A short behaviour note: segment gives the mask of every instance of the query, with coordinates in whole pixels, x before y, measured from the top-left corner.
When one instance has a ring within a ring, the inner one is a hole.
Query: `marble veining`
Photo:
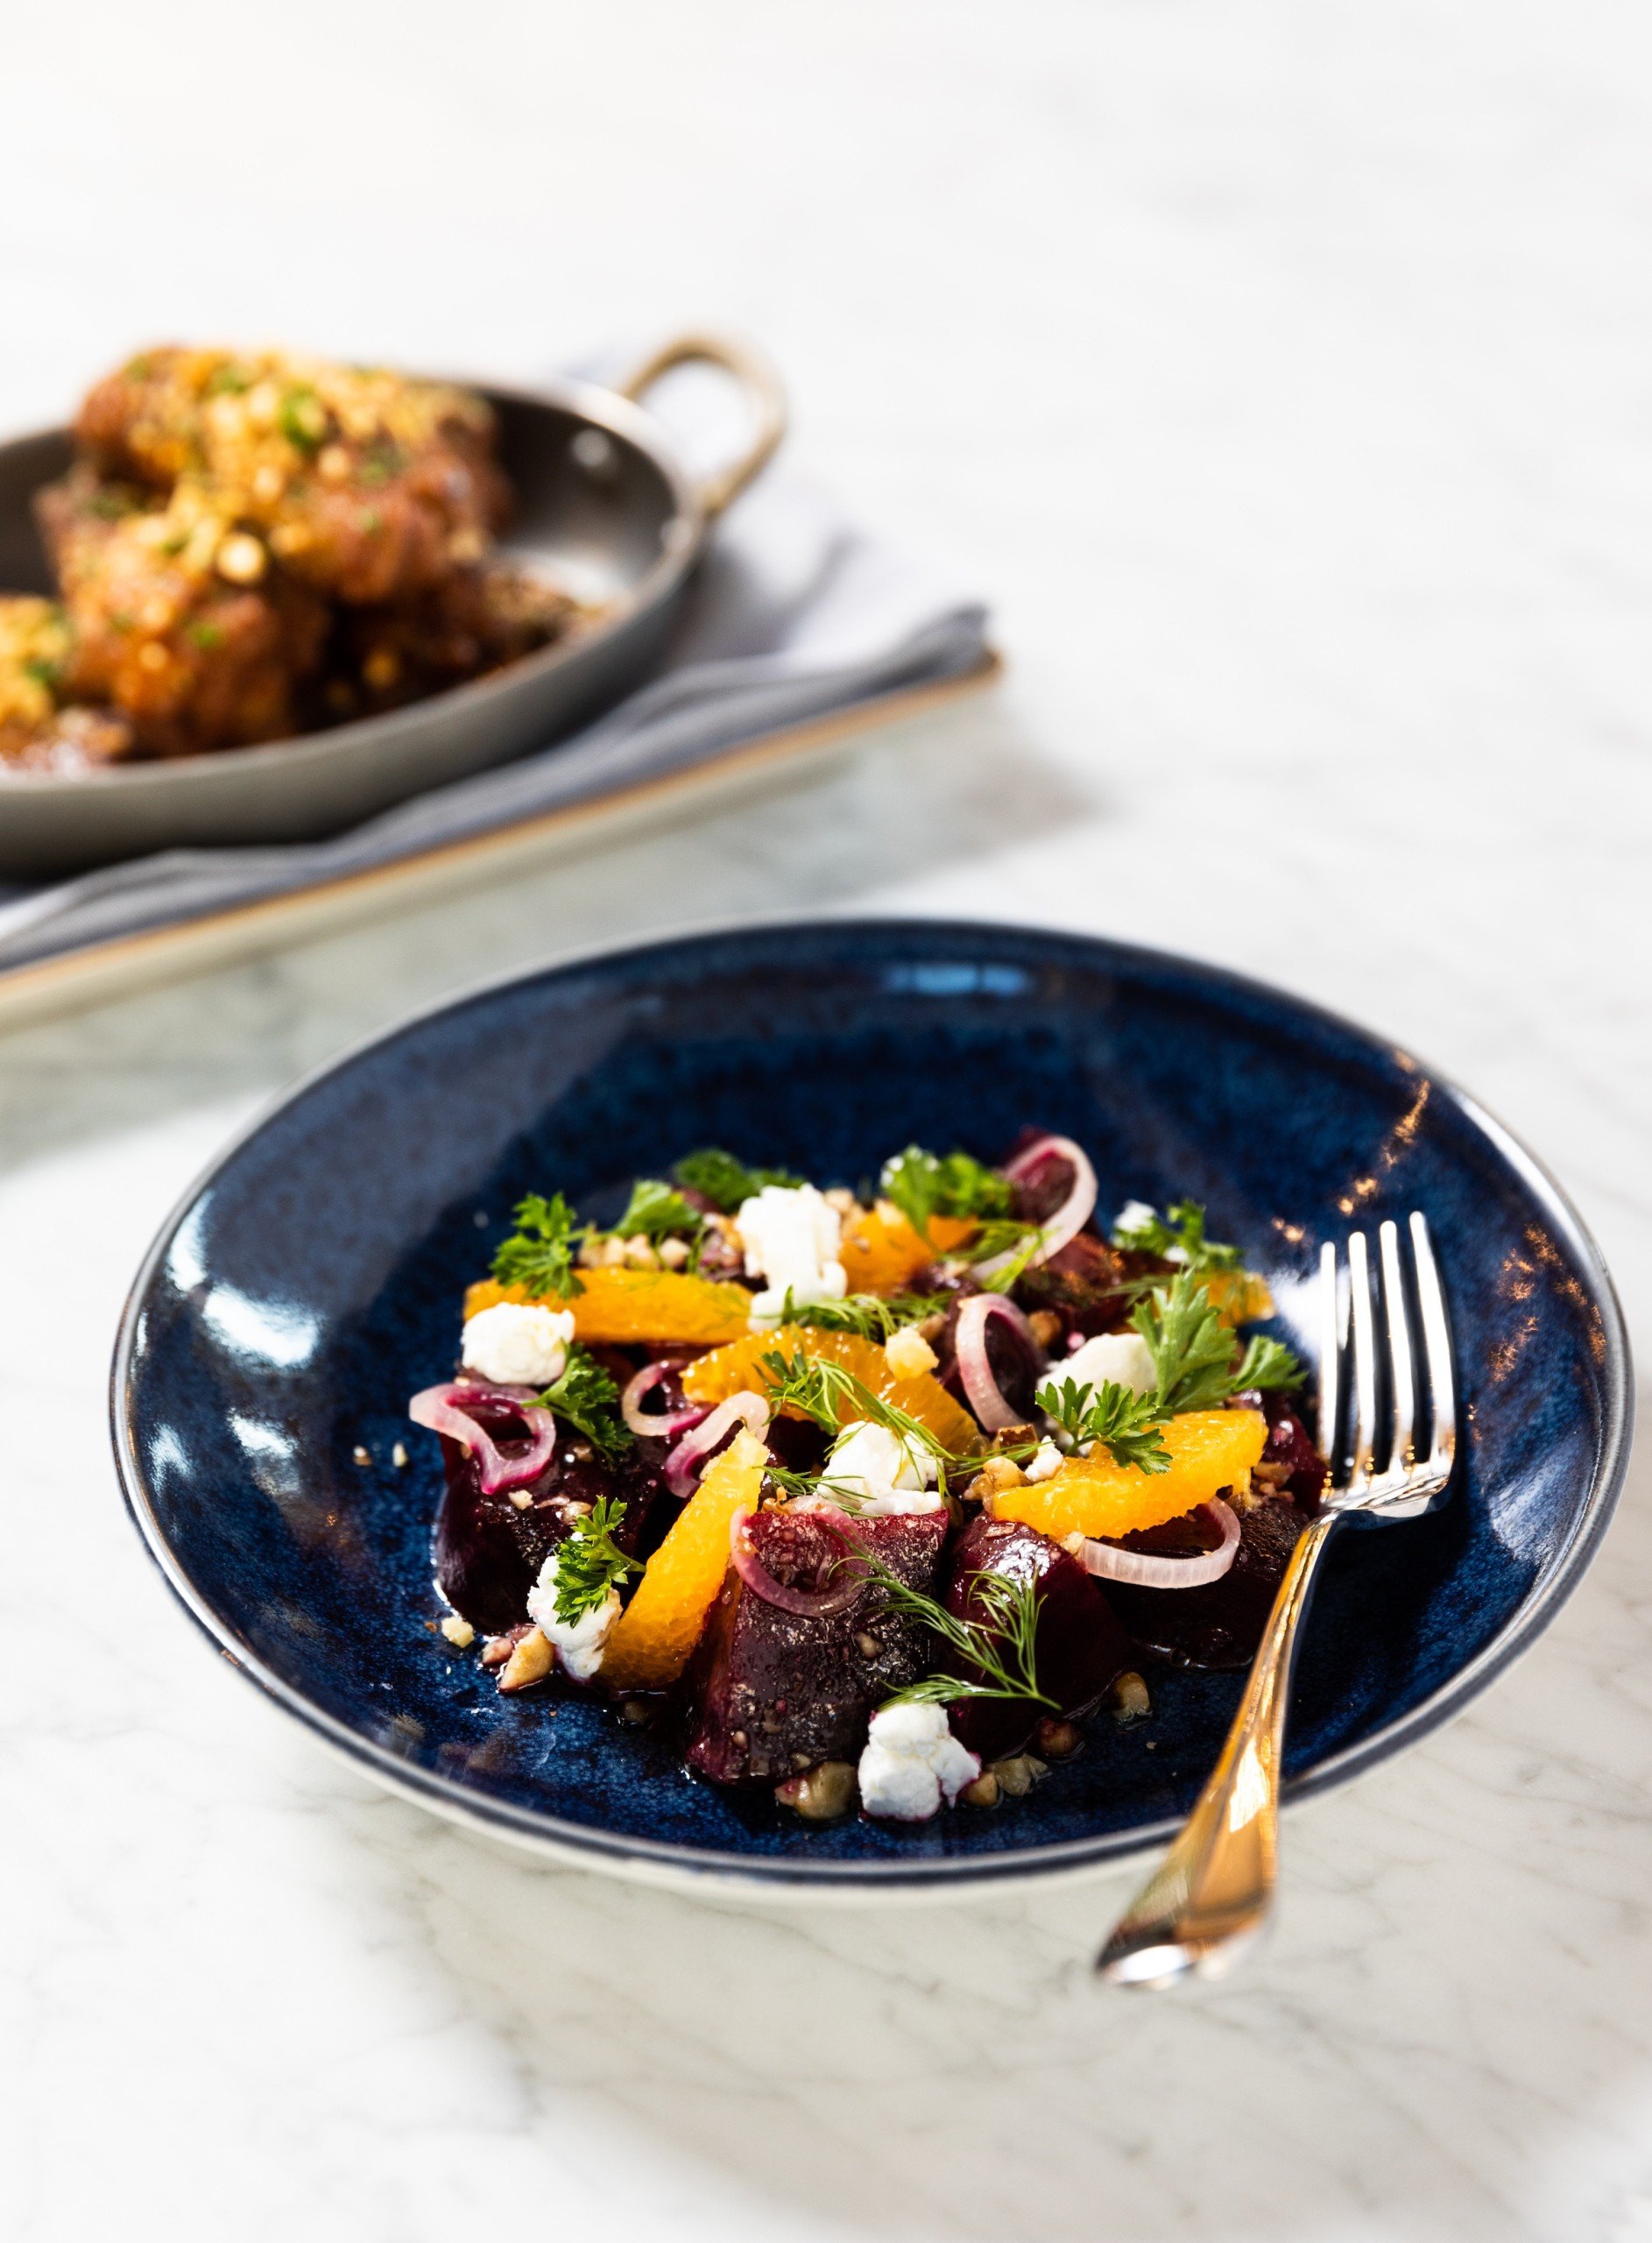
[[[1370,11],[1048,4],[1002,10],[626,5],[586,14],[484,5],[481,45],[295,0],[280,38],[179,4],[156,14],[26,15],[8,30],[11,316],[0,397],[9,425],[51,419],[84,374],[153,331],[295,336],[381,357],[525,373],[606,335],[718,315],[762,333],[799,387],[801,458],[995,595],[1013,669],[1004,697],[778,793],[419,913],[0,1041],[0,1708],[6,1906],[0,1913],[0,2166],[7,2237],[403,2242],[591,2230],[643,2243],[1652,2243],[1652,1489],[1639,1461],[1599,1563],[1532,1656],[1419,1750],[1292,1816],[1278,1934],[1242,1977],[1156,2004],[1096,1992],[1087,1959],[1120,1892],[1112,1879],[928,1907],[741,1914],[498,1854],[368,1787],[269,1711],[181,1623],[119,1513],[103,1427],[103,1370],[125,1281],[163,1213],[227,1135],[306,1066],[470,980],[590,943],[753,910],[933,910],[1070,924],[1219,958],[1366,1021],[1470,1087],[1550,1160],[1601,1239],[1643,1361],[1652,1360],[1652,1070],[1645,987],[1652,817],[1652,461],[1644,215],[1652,182],[1652,52],[1643,19],[1594,0]],[[110,207],[188,229],[187,260],[114,253]],[[219,67],[236,88],[172,134],[155,124]],[[374,256],[293,253],[345,213]],[[303,131],[327,158],[308,167],[250,158]],[[486,178],[489,224],[455,181]]]

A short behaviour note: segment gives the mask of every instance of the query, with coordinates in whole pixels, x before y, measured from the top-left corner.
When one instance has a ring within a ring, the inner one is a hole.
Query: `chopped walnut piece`
[[[1030,1791],[1036,1781],[1048,1772],[1047,1764],[1029,1754],[1020,1754],[1004,1758],[992,1764],[989,1772],[996,1778],[999,1789],[1009,1797],[1020,1797]]]
[[[543,1680],[555,1665],[554,1646],[538,1627],[533,1627],[514,1645],[498,1680],[501,1693],[512,1693],[524,1689]]]
[[[884,1352],[891,1371],[899,1378],[916,1377],[934,1369],[939,1360],[933,1348],[915,1327],[908,1326],[894,1332],[886,1344]]]
[[[476,1631],[470,1623],[455,1612],[444,1617],[440,1624],[441,1632],[451,1645],[459,1649],[466,1649],[474,1642]]]
[[[775,1794],[777,1801],[810,1821],[837,1820],[850,1811],[857,1794],[857,1772],[852,1763],[828,1760],[778,1785]]]
[[[1041,1757],[1049,1760],[1058,1760],[1070,1758],[1081,1750],[1084,1740],[1082,1732],[1075,1723],[1061,1716],[1044,1716],[1040,1721],[1034,1732],[1034,1741]]]
[[[975,1484],[975,1490],[978,1499],[985,1499],[986,1496],[1025,1485],[1025,1475],[1019,1465],[1002,1454],[987,1457]]]

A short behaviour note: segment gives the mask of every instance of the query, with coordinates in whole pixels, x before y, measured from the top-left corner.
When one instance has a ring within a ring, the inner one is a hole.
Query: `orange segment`
[[[932,1219],[927,1242],[907,1219],[885,1201],[874,1208],[859,1210],[843,1223],[840,1252],[850,1292],[893,1293],[909,1285],[916,1273],[941,1256],[956,1249],[980,1227],[975,1221],[937,1216]]]
[[[1274,1304],[1267,1282],[1258,1274],[1247,1271],[1213,1270],[1201,1273],[1201,1280],[1211,1301],[1218,1310],[1223,1322],[1231,1327],[1273,1315]]]
[[[1191,1412],[1174,1418],[1163,1429],[1163,1440],[1172,1460],[1169,1469],[1155,1475],[1119,1465],[1102,1447],[1088,1457],[1072,1456],[1046,1482],[1003,1489],[988,1501],[994,1517],[1022,1522],[1058,1540],[1076,1532],[1090,1537],[1114,1537],[1164,1523],[1243,1481],[1261,1456],[1268,1428],[1260,1412],[1246,1410]]]
[[[761,1366],[761,1357],[776,1350],[789,1358],[801,1348],[811,1360],[828,1360],[840,1364],[872,1391],[923,1425],[950,1454],[978,1448],[983,1437],[971,1415],[928,1373],[902,1378],[892,1371],[883,1348],[856,1334],[787,1326],[775,1332],[752,1335],[710,1353],[688,1365],[681,1376],[685,1394],[694,1402],[712,1405],[741,1390],[761,1393],[775,1382]],[[846,1405],[839,1423],[851,1421],[855,1412]]]
[[[699,1484],[648,1563],[638,1588],[608,1638],[600,1669],[602,1683],[618,1690],[665,1688],[675,1680],[686,1665],[729,1564],[731,1523],[739,1509],[756,1507],[768,1456],[765,1443],[744,1430],[706,1468]]]
[[[715,1347],[748,1332],[751,1293],[743,1286],[679,1272],[616,1267],[580,1271],[584,1290],[568,1300],[531,1295],[521,1286],[505,1286],[491,1278],[474,1284],[467,1291],[464,1313],[467,1319],[498,1303],[541,1298],[552,1305],[573,1309],[577,1340],[608,1344],[691,1343]]]

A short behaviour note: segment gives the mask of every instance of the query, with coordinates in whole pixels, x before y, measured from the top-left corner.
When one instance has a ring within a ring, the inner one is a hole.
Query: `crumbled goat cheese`
[[[848,1287],[845,1272],[840,1259],[841,1217],[816,1188],[807,1185],[793,1188],[770,1185],[743,1202],[735,1219],[748,1276],[764,1278],[767,1284],[751,1302],[750,1319],[753,1329],[773,1328],[781,1321],[788,1292],[796,1306],[844,1298]]]
[[[574,1335],[575,1320],[572,1311],[552,1311],[541,1305],[500,1302],[468,1320],[464,1326],[462,1356],[463,1368],[496,1384],[546,1387],[561,1376],[566,1366],[568,1346]]]
[[[889,1427],[866,1421],[856,1421],[841,1429],[823,1469],[828,1484],[822,1491],[830,1498],[852,1497],[860,1514],[874,1516],[910,1515],[940,1510],[944,1501],[933,1484],[936,1477],[935,1460],[918,1441],[900,1437]]]
[[[1105,1334],[1089,1339],[1070,1356],[1053,1367],[1040,1385],[1057,1387],[1070,1380],[1077,1388],[1088,1384],[1096,1394],[1106,1382],[1115,1383],[1140,1395],[1154,1391],[1158,1378],[1153,1355],[1144,1339],[1135,1333]]]
[[[1023,1466],[1024,1477],[1027,1482],[1036,1483],[1052,1477],[1065,1460],[1061,1451],[1051,1439],[1046,1437],[1041,1442],[1032,1456]]]
[[[938,1811],[943,1794],[949,1806],[980,1774],[981,1762],[952,1736],[943,1708],[922,1703],[897,1703],[875,1713],[858,1767],[862,1808],[869,1815],[908,1821],[925,1820]]]
[[[584,1681],[595,1675],[600,1666],[606,1639],[621,1610],[618,1591],[611,1589],[603,1604],[590,1608],[571,1624],[558,1620],[555,1608],[558,1567],[561,1552],[560,1546],[547,1555],[536,1584],[527,1597],[527,1613],[554,1647],[564,1669],[573,1680]]]

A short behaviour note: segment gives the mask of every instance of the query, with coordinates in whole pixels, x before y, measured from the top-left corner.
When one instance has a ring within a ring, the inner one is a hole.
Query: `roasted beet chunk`
[[[1269,1422],[1269,1435],[1262,1457],[1253,1475],[1259,1490],[1288,1497],[1310,1513],[1318,1506],[1326,1475],[1326,1467],[1296,1406],[1289,1397],[1271,1391],[1259,1397]]]
[[[985,1617],[979,1600],[980,1576],[989,1574],[1035,1583],[1039,1607],[1034,1664],[1039,1686],[1063,1716],[1079,1715],[1095,1705],[1118,1676],[1133,1664],[1133,1653],[1103,1593],[1078,1561],[1059,1545],[1026,1525],[978,1517],[971,1524],[952,1551],[944,1602],[953,1615],[975,1621]],[[1019,1751],[1050,1708],[1027,1700],[980,1698],[960,1701],[950,1709],[951,1726],[966,1747],[988,1762]],[[954,1671],[979,1673],[954,1660]]]
[[[1220,1580],[1191,1588],[1154,1589],[1109,1583],[1109,1597],[1125,1629],[1144,1650],[1183,1666],[1216,1669],[1245,1666],[1253,1657],[1295,1543],[1308,1524],[1308,1513],[1287,1497],[1269,1497],[1237,1508],[1242,1537],[1231,1569]],[[1157,1528],[1120,1538],[1125,1546],[1164,1554],[1186,1554],[1215,1545],[1209,1522],[1191,1514]]]
[[[731,1571],[707,1620],[688,1676],[692,1716],[688,1758],[691,1766],[717,1783],[780,1780],[825,1760],[858,1758],[872,1711],[888,1696],[932,1668],[935,1652],[921,1627],[884,1608],[875,1583],[867,1582],[844,1609],[819,1617],[792,1614],[762,1599]],[[842,1579],[845,1552],[844,1536],[807,1510],[773,1509],[759,1511],[750,1522],[751,1546],[766,1571],[787,1586],[808,1591]],[[947,1514],[858,1519],[855,1539],[907,1585],[928,1591],[933,1583],[947,1529]]]
[[[1142,1292],[1133,1280],[1162,1272],[1168,1278],[1168,1267],[1142,1255],[1120,1253],[1091,1233],[1081,1232],[1046,1263],[1025,1271],[1017,1287],[1018,1297],[1027,1310],[1048,1309],[1061,1316],[1065,1334],[1089,1336],[1125,1329]]]
[[[627,1506],[617,1539],[624,1547],[633,1547],[646,1529],[650,1506],[662,1486],[656,1464],[635,1451],[613,1469],[597,1457],[577,1461],[567,1436],[561,1435],[553,1463],[526,1489],[513,1491],[529,1499],[523,1508],[508,1494],[484,1495],[477,1465],[467,1451],[443,1437],[441,1443],[447,1485],[434,1538],[436,1579],[444,1596],[473,1626],[490,1633],[500,1633],[525,1619],[527,1595],[549,1550],[565,1538],[582,1512],[572,1506],[591,1506],[600,1496],[618,1497]],[[506,1454],[526,1428],[504,1404],[476,1404],[471,1411]],[[662,1444],[643,1445],[657,1454]]]

